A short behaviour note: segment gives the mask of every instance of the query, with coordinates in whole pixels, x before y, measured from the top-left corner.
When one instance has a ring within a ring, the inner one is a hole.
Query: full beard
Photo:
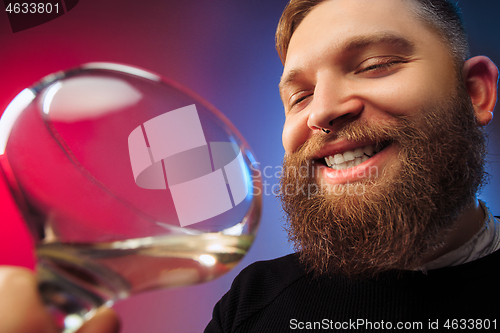
[[[462,212],[474,204],[476,195],[486,178],[484,167],[486,148],[484,134],[476,123],[473,108],[463,85],[459,85],[456,95],[430,110],[419,110],[416,117],[399,117],[389,124],[375,125],[358,120],[349,123],[336,133],[328,135],[323,134],[314,136],[295,152],[285,156],[279,194],[287,220],[288,234],[306,267],[317,274],[342,274],[352,277],[370,277],[384,271],[396,269],[414,269],[421,264],[423,258],[442,246],[444,237]],[[317,175],[318,163],[310,157],[327,142],[342,137],[352,141],[371,140],[396,144],[399,149],[398,163],[384,169],[377,177],[350,184],[334,185],[321,183]]]

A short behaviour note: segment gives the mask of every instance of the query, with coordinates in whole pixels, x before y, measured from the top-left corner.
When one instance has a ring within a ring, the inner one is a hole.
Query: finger
[[[5,333],[19,333],[23,332],[38,333],[53,333],[57,332],[56,327],[49,313],[46,311],[38,291],[38,285],[35,275],[30,271],[24,268],[8,266],[2,266],[0,269],[0,332]]]
[[[94,316],[79,329],[76,333],[118,333],[120,329],[120,323],[119,318],[116,312],[112,309],[105,307],[101,307]]]

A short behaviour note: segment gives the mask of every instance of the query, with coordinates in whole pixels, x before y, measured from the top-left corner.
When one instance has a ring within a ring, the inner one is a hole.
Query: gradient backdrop
[[[277,180],[273,175],[280,167],[283,150],[281,143],[281,132],[284,116],[277,88],[282,67],[274,49],[274,30],[286,0],[255,0],[181,1],[159,0],[142,1],[124,0],[81,0],[75,8],[55,20],[21,32],[12,33],[4,8],[0,3],[0,113],[19,92],[47,74],[86,62],[103,61],[116,62],[139,66],[175,80],[191,88],[218,108],[233,122],[250,144],[263,168],[267,167],[264,179],[268,195],[264,196],[264,212],[258,237],[250,253],[234,271],[213,282],[192,287],[152,292],[130,298],[115,305],[122,318],[124,333],[141,332],[201,332],[210,318],[213,305],[227,291],[234,276],[244,267],[256,260],[269,259],[289,253],[293,250],[287,243],[279,203],[271,194],[271,187]],[[460,2],[470,36],[472,55],[486,54],[500,65],[500,24],[496,23],[500,12],[500,0],[465,0]],[[4,182],[0,178],[0,263],[33,267],[32,245]],[[495,214],[500,215],[500,197],[497,190],[500,184],[500,123],[498,114],[487,130],[490,134],[489,151],[491,181],[482,194]]]

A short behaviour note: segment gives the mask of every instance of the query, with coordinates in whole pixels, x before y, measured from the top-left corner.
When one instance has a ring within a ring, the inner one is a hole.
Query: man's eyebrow
[[[390,45],[395,47],[401,52],[407,54],[414,52],[415,46],[413,42],[406,38],[402,36],[395,34],[391,32],[380,32],[375,34],[364,36],[358,36],[351,39],[341,48],[341,52],[350,52],[369,47],[369,46],[381,44]]]
[[[400,52],[404,54],[410,54],[414,52],[415,48],[415,44],[405,37],[395,34],[392,32],[378,32],[380,33],[353,37],[340,47],[340,53],[350,53],[364,49],[374,45],[389,45],[395,47]],[[283,91],[285,87],[297,79],[303,72],[299,69],[293,69],[281,78],[279,86],[280,95],[283,95]]]
[[[282,94],[285,87],[292,82],[296,80],[296,78],[302,74],[302,71],[299,69],[293,69],[287,73],[286,76],[282,77],[282,78],[279,84],[279,91],[282,98],[283,98]]]

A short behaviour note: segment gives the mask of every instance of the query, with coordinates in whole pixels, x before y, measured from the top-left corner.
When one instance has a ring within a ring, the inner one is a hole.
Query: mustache
[[[386,142],[407,142],[418,136],[415,132],[416,126],[412,126],[414,121],[406,116],[398,116],[391,120],[385,122],[371,123],[364,119],[355,119],[349,122],[343,124],[341,128],[336,131],[330,131],[330,133],[319,131],[312,136],[306,141],[294,152],[290,154],[302,160],[312,160],[316,153],[329,144],[338,140],[343,139],[355,142],[372,141],[376,144],[380,144]]]

